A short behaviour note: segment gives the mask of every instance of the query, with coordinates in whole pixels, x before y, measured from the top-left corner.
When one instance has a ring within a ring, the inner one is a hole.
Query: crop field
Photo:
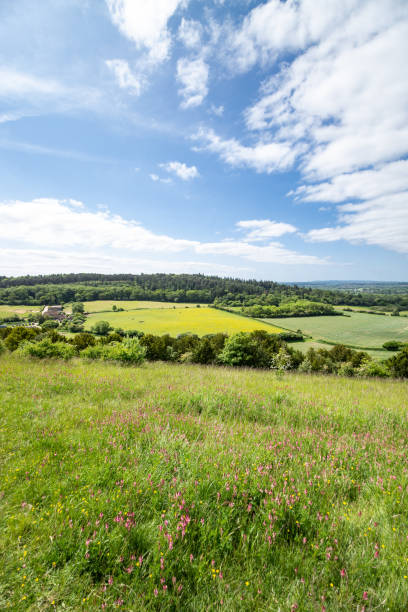
[[[293,318],[275,319],[266,319],[271,323],[276,325],[280,324],[287,329],[295,330],[300,329],[315,340],[323,339],[335,343],[341,343],[358,347],[380,348],[385,341],[394,340],[408,342],[408,319],[403,317],[383,316],[352,312],[348,312],[346,316],[328,316]]]
[[[127,301],[109,300],[97,300],[95,301],[84,302],[85,311],[90,313],[112,311],[112,308],[115,304],[118,308],[122,308],[126,311],[130,310],[156,308],[160,309],[167,308],[181,308],[190,307],[194,308],[198,304],[184,303],[163,302],[147,301],[139,301],[131,300]],[[72,305],[67,306],[64,310],[68,313],[72,313]]]
[[[251,331],[259,329],[263,329],[271,333],[279,333],[282,329],[261,321],[215,309],[206,307],[197,308],[190,305],[190,308],[168,309],[147,309],[135,311],[113,312],[94,314],[89,315],[86,320],[86,329],[90,329],[98,319],[107,321],[115,328],[119,327],[125,330],[135,329],[148,333],[152,333],[157,335],[168,334],[175,336],[181,333],[191,332],[200,336],[211,333],[224,332],[229,334],[244,331]]]
[[[14,314],[23,315],[27,314],[31,312],[37,312],[44,307],[37,305],[0,305],[0,316],[4,316],[6,314],[10,314],[10,313]]]
[[[294,374],[276,375],[271,372],[157,363],[131,369],[103,363],[29,361],[11,354],[0,358],[0,458],[2,469],[0,504],[0,610],[122,610],[203,612],[207,610],[348,612],[352,610],[405,611],[408,598],[408,419],[408,384],[397,380],[368,380]]]

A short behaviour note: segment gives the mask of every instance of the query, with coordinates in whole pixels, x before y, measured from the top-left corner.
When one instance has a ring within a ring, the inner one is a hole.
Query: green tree
[[[85,310],[85,308],[83,302],[76,302],[72,304],[72,314],[84,314]]]
[[[104,336],[108,334],[112,329],[112,328],[109,322],[105,321],[101,320],[103,321],[98,321],[92,326],[91,330],[94,334]]]
[[[387,360],[387,364],[390,370],[392,375],[396,377],[408,378],[408,346],[406,346],[394,356]]]

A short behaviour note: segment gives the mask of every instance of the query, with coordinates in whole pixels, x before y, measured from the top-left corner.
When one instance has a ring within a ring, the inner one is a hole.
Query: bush
[[[44,330],[55,329],[59,327],[59,325],[58,321],[50,319],[47,319],[42,323],[41,328]]]
[[[82,314],[85,312],[84,304],[81,302],[77,302],[72,304],[72,314],[77,314],[75,313]]]
[[[83,332],[74,336],[70,342],[75,346],[78,351],[80,351],[90,346],[94,346],[96,343],[95,337],[89,333]]]
[[[355,375],[355,370],[352,363],[350,362],[346,362],[342,364],[338,370],[338,374],[341,376],[346,376],[351,377]]]
[[[382,345],[384,347],[383,348],[389,351],[397,351],[403,348],[404,347],[404,343],[394,340],[386,342]]]
[[[2,355],[5,351],[6,349],[4,344],[2,340],[0,338],[0,355]]]
[[[408,378],[408,346],[406,346],[394,356],[387,360],[387,364],[393,376],[398,377]]]
[[[76,355],[75,347],[70,344],[62,342],[54,342],[49,338],[45,338],[38,342],[34,342],[24,341],[18,349],[18,354],[26,356],[41,358],[57,358],[70,359]]]
[[[389,371],[386,365],[378,362],[366,359],[362,363],[356,372],[357,376],[366,377],[381,377],[381,378],[390,376]]]
[[[101,359],[107,361],[118,361],[122,363],[133,364],[140,364],[145,361],[146,350],[140,343],[139,338],[126,338],[122,343],[101,344],[93,346],[89,346],[85,349],[81,351],[80,356],[89,359]]]
[[[293,365],[291,357],[285,348],[281,347],[278,353],[273,356],[271,362],[271,366],[270,364],[271,369],[277,370],[279,372],[283,372],[292,369]]]
[[[261,345],[249,334],[244,332],[240,332],[231,336],[226,340],[225,345],[222,351],[218,356],[219,363],[232,366],[245,366],[260,367],[269,365],[270,361],[269,356],[266,351],[262,349]]]
[[[211,363],[216,359],[216,354],[213,346],[209,338],[202,338],[190,354],[192,363],[207,364]]]
[[[41,333],[41,330],[37,328],[17,327],[14,327],[8,334],[5,340],[5,345],[7,349],[11,351],[15,351],[19,346],[22,342],[31,340]]]
[[[94,334],[104,336],[108,334],[112,329],[111,325],[106,321],[98,321],[92,326],[91,330]]]

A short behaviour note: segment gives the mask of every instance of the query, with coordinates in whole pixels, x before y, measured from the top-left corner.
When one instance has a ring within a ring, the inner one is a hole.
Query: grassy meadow
[[[0,500],[0,610],[179,610],[195,612],[210,610],[331,611],[406,611],[408,596],[408,444],[408,383],[395,380],[350,379],[296,374],[277,375],[272,372],[156,363],[129,369],[100,362],[30,361],[8,354],[0,357],[0,458],[2,473]]]
[[[314,340],[322,339],[327,341],[359,347],[374,348],[380,348],[385,341],[396,340],[408,343],[408,319],[401,317],[374,315],[355,312],[347,312],[345,316],[327,316],[277,319],[266,319],[271,323],[276,325],[280,324],[287,329],[294,330],[300,329],[306,334],[312,336]]]
[[[168,302],[146,301],[126,300],[122,301],[114,300],[96,300],[94,301],[84,302],[85,312],[92,313],[112,311],[112,307],[115,305],[119,308],[123,308],[125,311],[154,308],[155,309],[175,308],[196,307],[198,304]],[[72,312],[72,304],[65,306],[64,310],[69,314]]]
[[[23,316],[32,312],[38,312],[42,310],[43,306],[35,305],[0,305],[0,316],[11,314],[17,314]]]
[[[181,333],[191,332],[200,336],[211,333],[224,332],[230,334],[242,331],[251,331],[259,329],[263,329],[271,333],[282,331],[279,327],[257,320],[208,307],[196,308],[190,304],[188,308],[149,308],[135,311],[109,312],[90,314],[86,320],[85,329],[89,329],[98,321],[102,319],[109,322],[112,327],[119,327],[125,330],[134,329],[158,335],[167,334],[175,336]]]

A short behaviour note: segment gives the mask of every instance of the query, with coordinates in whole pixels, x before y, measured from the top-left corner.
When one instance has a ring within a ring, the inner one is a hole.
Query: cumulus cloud
[[[4,240],[11,240],[49,248],[60,247],[102,248],[107,247],[142,252],[146,251],[151,252],[177,252],[193,247],[198,243],[194,241],[175,239],[165,235],[158,235],[146,229],[134,220],[127,220],[108,211],[91,212],[77,205],[72,206],[72,202],[47,198],[30,201],[14,201],[0,203],[0,216],[2,220],[0,227],[0,238]]]
[[[179,8],[185,7],[189,0],[150,0],[146,2],[131,0],[106,0],[113,23],[118,27],[122,34],[132,41],[138,49],[147,50],[149,59],[153,63],[164,61],[169,55],[171,43],[171,35],[167,26],[169,20]]]
[[[187,48],[192,49],[200,46],[203,28],[199,21],[194,20],[190,20],[182,18],[179,28],[178,33],[178,37],[183,43]]]
[[[408,190],[408,160],[399,160],[401,161],[392,162],[375,169],[365,170],[358,171],[346,174],[340,174],[334,177],[330,181],[309,185],[303,185],[290,194],[303,201],[318,202],[341,202],[348,199],[356,199],[360,200],[377,198],[383,195]]]
[[[339,240],[346,240],[352,243],[363,243],[380,246],[384,248],[402,253],[408,253],[408,192],[403,192],[355,204],[346,204],[339,207],[339,226],[311,230],[307,235],[308,239],[314,242],[331,242]]]
[[[199,273],[223,276],[234,276],[238,274],[246,276],[254,272],[253,268],[246,266],[235,266],[204,261],[188,260],[181,260],[159,259],[119,256],[97,251],[75,252],[60,250],[24,249],[0,248],[0,262],[2,273],[8,276],[16,276],[28,274],[36,275],[40,272],[45,274],[81,272],[118,273],[153,273],[157,272],[178,273]]]
[[[288,233],[293,233],[297,231],[297,228],[290,224],[268,220],[248,220],[244,221],[240,221],[236,224],[238,228],[248,232],[244,239],[249,242],[256,241],[263,241],[270,238],[276,238]]]
[[[219,136],[211,129],[201,129],[193,136],[193,140],[199,141],[200,145],[193,150],[207,150],[218,154],[222,160],[234,167],[245,167],[253,169],[260,173],[263,172],[270,173],[278,171],[282,171],[291,167],[303,148],[301,144],[291,147],[289,144],[280,142],[265,142],[259,141],[251,146],[244,145],[234,138],[230,139],[223,139]]]
[[[303,255],[285,248],[282,244],[275,242],[270,243],[266,246],[257,246],[244,241],[225,240],[225,241],[210,243],[202,243],[196,247],[196,252],[206,254],[222,255],[243,257],[248,260],[260,263],[278,263],[284,265],[300,265],[304,264],[311,265],[324,265],[328,262],[313,255]]]
[[[109,69],[113,72],[116,79],[120,87],[127,90],[132,94],[137,96],[140,95],[142,86],[141,79],[135,76],[132,72],[127,61],[120,59],[115,59],[113,60],[106,60],[106,64]]]
[[[135,254],[148,254],[154,257],[180,253],[188,254],[238,257],[250,261],[267,263],[321,265],[327,261],[311,255],[305,255],[288,249],[280,243],[272,242],[262,246],[250,244],[250,240],[229,240],[209,243],[177,238],[152,232],[134,220],[129,220],[102,208],[97,211],[90,211],[78,200],[60,200],[49,198],[43,198],[30,201],[9,201],[0,203],[0,238],[4,246],[0,251],[0,255],[11,249],[18,253],[28,266],[32,263],[27,253],[36,253],[39,260],[38,269],[49,270],[47,261],[57,269],[63,257],[78,263],[77,269],[81,268],[80,263],[87,260],[92,269],[105,269],[116,260],[135,263]],[[197,270],[209,269],[205,262],[196,262]],[[247,226],[250,231],[262,230],[259,226]],[[275,227],[275,235],[282,234],[284,229]],[[5,263],[0,262],[3,273],[9,269]],[[292,231],[289,225],[284,232]],[[269,232],[269,238],[273,230],[273,225]],[[54,253],[59,253],[58,257],[54,258]]]
[[[201,58],[191,60],[186,58],[178,59],[177,66],[177,79],[181,86],[179,93],[183,99],[181,107],[185,109],[201,105],[208,92],[208,87],[207,87],[209,71],[208,66],[205,61]]]
[[[184,163],[176,161],[160,164],[160,167],[170,173],[174,174],[184,181],[187,181],[196,178],[200,176],[196,166],[189,167]]]

